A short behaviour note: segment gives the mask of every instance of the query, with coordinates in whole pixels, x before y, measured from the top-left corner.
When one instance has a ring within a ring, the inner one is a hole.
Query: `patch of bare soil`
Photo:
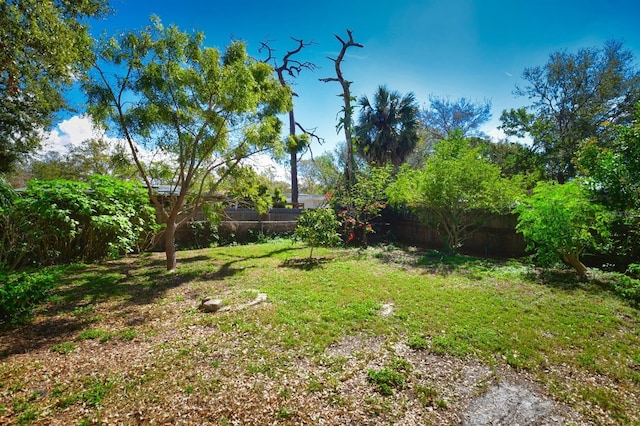
[[[507,367],[491,367],[474,360],[439,355],[413,350],[401,343],[391,344],[379,338],[368,338],[364,336],[350,336],[327,349],[325,356],[346,360],[345,380],[339,386],[339,394],[347,400],[360,402],[353,405],[367,408],[365,417],[356,409],[344,414],[345,424],[395,424],[412,425],[423,424],[446,425],[540,425],[591,424],[570,408],[554,400],[543,392],[540,387],[524,374],[520,374]],[[366,372],[371,369],[380,369],[395,359],[407,360],[411,366],[411,372],[405,386],[395,390],[393,397],[384,400],[372,390],[366,378]],[[428,398],[423,394],[425,389],[429,389]]]

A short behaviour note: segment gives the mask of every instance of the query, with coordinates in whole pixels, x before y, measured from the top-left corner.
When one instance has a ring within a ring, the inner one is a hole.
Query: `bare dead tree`
[[[274,54],[275,50],[270,46],[268,42],[262,42],[259,51],[266,50],[268,57],[263,61],[273,65],[279,81],[282,86],[286,86],[290,88],[293,96],[298,96],[292,88],[290,83],[285,79],[285,74],[292,78],[297,78],[303,69],[314,71],[317,67],[314,63],[298,61],[292,57],[297,54],[304,48],[315,43],[313,42],[305,42],[301,39],[292,38],[297,44],[296,48],[287,52],[282,58],[280,66]],[[303,153],[308,148],[309,144],[302,144],[301,139],[296,137],[296,126],[305,134],[312,138],[322,141],[313,131],[308,131],[295,121],[293,105],[289,113],[289,135],[292,139],[293,145],[289,146],[291,177],[291,200],[294,205],[298,204],[299,198],[297,170],[298,168],[298,156]]]
[[[340,95],[343,99],[344,104],[343,111],[343,116],[338,125],[338,129],[343,128],[345,134],[345,138],[347,149],[347,160],[346,173],[347,189],[349,191],[355,180],[353,143],[351,133],[352,121],[352,117],[353,109],[350,103],[355,99],[351,97],[350,86],[352,82],[345,79],[342,72],[341,67],[342,62],[349,47],[358,47],[363,48],[363,45],[354,41],[352,31],[347,28],[348,40],[346,41],[339,36],[335,35],[342,45],[341,50],[337,58],[327,58],[333,61],[335,65],[336,77],[324,78],[318,79],[323,82],[338,82],[341,84],[343,91]]]

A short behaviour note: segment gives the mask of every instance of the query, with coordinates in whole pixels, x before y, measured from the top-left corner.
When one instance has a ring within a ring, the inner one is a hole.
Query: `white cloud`
[[[93,138],[102,138],[108,142],[113,146],[124,143],[121,139],[107,137],[102,129],[96,127],[91,119],[87,116],[74,116],[61,122],[51,131],[45,134],[43,139],[44,143],[40,154],[42,155],[49,151],[55,151],[63,155],[68,153],[69,147],[81,145],[85,140]],[[264,154],[257,154],[250,157],[246,160],[246,164],[250,165],[260,174],[267,176],[275,181],[283,181],[288,182],[290,179],[290,175],[284,166],[278,163],[268,155]],[[171,158],[165,153],[149,151],[138,145],[137,147],[140,157],[144,162],[159,161],[170,162]]]
[[[63,121],[57,125],[55,129],[45,135],[41,154],[50,151],[55,151],[63,154],[67,152],[70,146],[79,146],[84,140],[103,136],[103,131],[96,128],[94,124],[90,118],[86,116],[75,116]]]
[[[497,142],[505,140],[507,137],[506,133],[501,129],[497,128],[493,128],[485,131],[486,135],[490,137],[492,141]]]
[[[79,146],[88,139],[99,138],[105,141],[112,147],[126,143],[125,139],[112,138],[107,136],[102,128],[96,126],[89,116],[74,116],[59,123],[56,128],[46,134],[43,139],[44,143],[40,154],[44,154],[49,151],[54,151],[65,155],[69,150],[69,148]],[[169,161],[168,156],[149,151],[136,144],[141,159],[144,161]]]
[[[288,182],[290,179],[290,175],[283,165],[279,164],[268,155],[264,154],[256,154],[246,159],[245,163],[255,169],[258,173],[266,176],[275,181],[281,181]]]

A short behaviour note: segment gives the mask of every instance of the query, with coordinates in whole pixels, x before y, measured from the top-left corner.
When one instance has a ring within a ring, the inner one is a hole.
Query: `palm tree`
[[[418,141],[419,121],[419,110],[413,93],[409,93],[403,96],[397,91],[389,91],[386,86],[379,86],[374,96],[373,105],[365,95],[359,101],[361,109],[358,123],[355,128],[356,142],[358,153],[375,166],[382,166],[390,163],[396,166],[402,164],[415,147]]]

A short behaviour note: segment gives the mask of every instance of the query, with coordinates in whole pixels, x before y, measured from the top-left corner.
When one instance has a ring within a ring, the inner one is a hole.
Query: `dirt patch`
[[[553,399],[525,374],[519,373],[508,367],[491,367],[476,360],[434,354],[427,351],[413,350],[403,343],[392,344],[380,338],[358,335],[348,337],[326,349],[325,356],[342,361],[344,365],[340,377],[340,384],[335,390],[354,407],[348,411],[348,421],[363,424],[384,424],[388,423],[410,425],[417,424],[462,425],[541,425],[588,424],[579,413]],[[394,391],[392,396],[384,398],[377,394],[367,379],[367,371],[382,368],[400,360],[406,360],[411,366],[406,383]],[[336,367],[329,361],[325,361],[327,371]]]
[[[559,425],[566,424],[566,419],[554,413],[554,406],[553,402],[519,384],[501,383],[492,387],[484,394],[476,398],[471,402],[469,407],[463,415],[463,424],[467,426],[484,425],[538,425],[542,424],[551,425]]]

